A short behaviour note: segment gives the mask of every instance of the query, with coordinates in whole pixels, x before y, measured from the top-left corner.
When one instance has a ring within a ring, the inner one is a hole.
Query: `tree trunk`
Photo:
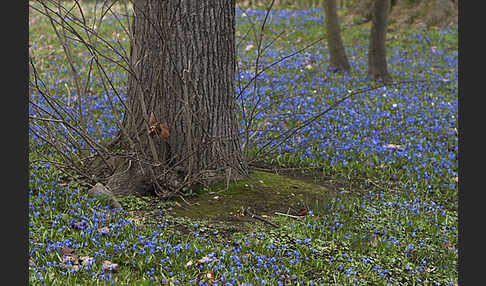
[[[123,125],[126,135],[122,141],[131,161],[125,164],[125,170],[121,170],[108,182],[117,194],[145,193],[154,187],[158,194],[167,197],[173,194],[183,183],[184,177],[186,184],[225,174],[234,177],[247,174],[247,167],[240,148],[234,85],[236,57],[235,50],[235,0],[220,1],[216,0],[172,0],[168,1],[148,0],[135,0],[134,5],[134,15],[131,45],[131,60],[133,71],[129,76],[126,105],[127,109],[124,115]]]
[[[330,58],[330,66],[332,70],[339,71],[349,71],[350,67],[348,60],[346,56],[344,46],[340,35],[340,31],[337,14],[337,9],[336,0],[325,0],[325,16],[327,40],[329,48]]]
[[[390,0],[375,0],[373,14],[373,19],[368,52],[368,76],[375,80],[381,80],[386,83],[390,83],[392,80],[387,68],[385,43],[386,39],[387,22],[388,14],[390,10]]]

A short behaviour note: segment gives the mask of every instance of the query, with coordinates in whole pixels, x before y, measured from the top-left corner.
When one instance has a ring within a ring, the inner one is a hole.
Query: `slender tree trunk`
[[[337,7],[336,0],[325,0],[325,18],[327,34],[327,40],[329,48],[330,58],[330,67],[337,71],[349,71],[350,67],[348,60],[346,56],[344,46],[340,35],[340,31],[337,14]]]
[[[166,176],[168,169],[175,169],[185,178],[205,178],[230,172],[233,177],[246,174],[247,169],[240,147],[234,86],[236,56],[235,51],[235,0],[165,0],[136,0],[134,4],[134,16],[131,49],[131,60],[134,71],[129,77],[126,105],[128,109],[124,117],[123,127],[129,132],[123,143],[136,163],[126,167],[128,171],[121,172],[110,181],[113,189],[120,193],[143,193],[154,187],[164,195],[169,196],[170,188],[183,179]]]
[[[368,76],[375,80],[381,80],[387,83],[391,82],[392,80],[387,68],[385,43],[386,39],[387,22],[388,14],[390,10],[390,0],[375,0],[373,14],[373,19],[368,52]]]

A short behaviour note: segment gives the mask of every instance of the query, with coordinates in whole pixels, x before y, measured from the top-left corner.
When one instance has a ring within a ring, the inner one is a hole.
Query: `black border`
[[[10,1],[3,6],[4,13],[1,18],[2,36],[2,67],[3,73],[2,98],[3,106],[0,119],[3,127],[1,139],[3,155],[1,162],[3,179],[1,185],[3,202],[1,206],[1,236],[3,241],[2,262],[6,280],[12,280],[16,282],[6,284],[28,285],[28,158],[28,30],[28,1]]]
[[[480,253],[485,242],[480,231],[484,228],[483,222],[485,206],[485,201],[480,198],[483,194],[482,181],[474,181],[474,178],[484,178],[484,162],[480,156],[484,149],[485,142],[480,135],[485,131],[482,127],[484,120],[479,117],[485,113],[483,102],[485,90],[484,84],[485,80],[484,66],[478,57],[485,53],[481,38],[484,38],[482,31],[484,26],[483,10],[470,5],[466,8],[466,4],[475,2],[458,0],[459,10],[459,44],[458,48],[459,64],[458,84],[459,92],[458,120],[459,130],[459,150],[458,159],[459,171],[458,214],[459,218],[458,229],[459,240],[458,285],[481,285],[474,281],[483,281],[485,272],[484,263],[474,261],[475,257],[481,259]],[[473,159],[479,160],[479,166],[475,166]]]

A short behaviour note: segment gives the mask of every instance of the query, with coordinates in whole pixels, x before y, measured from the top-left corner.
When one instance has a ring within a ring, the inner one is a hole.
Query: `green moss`
[[[227,190],[225,185],[218,185],[203,189],[194,198],[187,200],[191,206],[181,202],[181,207],[174,208],[174,214],[178,216],[183,216],[191,218],[204,218],[222,221],[229,221],[240,220],[238,213],[243,208],[251,207],[257,214],[272,214],[276,211],[286,213],[290,211],[292,213],[302,208],[309,209],[321,208],[327,205],[331,192],[329,188],[294,179],[266,172],[253,172],[248,179],[240,180],[235,183],[231,183]]]

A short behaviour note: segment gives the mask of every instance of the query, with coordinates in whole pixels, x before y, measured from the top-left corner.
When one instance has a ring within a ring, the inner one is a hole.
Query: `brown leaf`
[[[395,149],[393,150],[397,149],[401,149],[402,147],[401,145],[389,144],[388,145],[384,145],[383,147],[389,149]]]
[[[214,263],[219,261],[219,259],[214,258],[206,256],[204,256],[204,257],[196,261],[195,265],[196,267],[202,264],[210,263]]]
[[[102,267],[101,267],[103,271],[109,271],[116,272],[120,269],[119,268],[118,264],[112,263],[111,261],[105,260],[102,265]]]
[[[209,285],[213,285],[213,284],[215,280],[215,276],[213,272],[211,271],[210,271],[206,273],[200,273],[198,274],[196,279],[196,283],[201,282],[202,282],[202,279],[208,279]]]
[[[204,256],[204,257],[198,260],[197,261],[196,265],[201,264],[203,264],[210,261],[210,258],[206,256]]]
[[[153,112],[150,113],[149,126],[150,128],[154,127],[154,129],[157,122],[155,118],[155,116]]]
[[[149,135],[151,135],[155,133],[157,133],[157,122],[155,118],[155,116],[153,112],[150,113],[149,124]]]
[[[455,248],[453,244],[448,241],[444,244],[444,248],[445,247],[450,250],[455,250]]]
[[[79,268],[79,259],[77,255],[73,249],[69,247],[64,247],[56,249],[61,256],[62,254],[62,258],[61,267],[64,268],[69,268],[73,269],[77,271]]]
[[[168,124],[165,122],[159,124],[159,136],[162,141],[168,142],[169,140],[170,134]]]
[[[205,275],[207,279],[208,279],[213,283],[215,279],[215,276],[213,272],[212,271],[208,271],[210,272],[206,273],[206,275]]]
[[[187,268],[188,268],[193,265],[193,261],[191,260],[187,262],[185,266]]]
[[[108,235],[110,231],[110,229],[109,228],[105,226],[106,227],[101,228],[97,230],[99,234],[100,233],[102,235]]]
[[[303,216],[307,215],[307,210],[305,209],[300,209],[297,215],[299,216]]]
[[[76,222],[71,225],[74,229],[81,230],[85,229],[87,227],[87,223],[84,221],[80,221],[82,222]]]
[[[72,256],[76,255],[75,251],[73,251],[75,250],[69,247],[61,247],[63,248],[58,248],[56,249],[58,253],[62,256]]]
[[[92,265],[94,262],[94,258],[87,256],[83,256],[79,258],[79,260],[81,263],[81,265],[86,266]]]
[[[377,236],[373,236],[372,241],[371,240],[370,245],[373,245],[371,246],[376,247],[378,243],[378,239]]]

